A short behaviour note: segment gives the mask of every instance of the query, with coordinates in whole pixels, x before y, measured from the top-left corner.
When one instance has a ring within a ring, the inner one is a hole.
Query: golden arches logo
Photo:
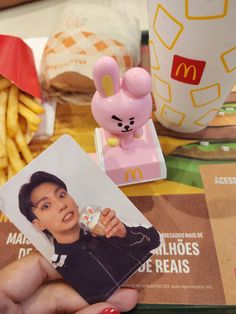
[[[135,169],[128,168],[125,172],[125,180],[126,182],[129,181],[130,176],[134,182],[135,179],[136,181],[138,176],[140,180],[143,179],[143,175],[141,169],[139,168],[133,168]]]
[[[189,58],[184,57],[176,55],[174,55],[171,73],[171,78],[178,81],[188,84],[197,85],[199,84],[205,67],[206,61],[202,60],[189,59]]]
[[[197,74],[197,70],[195,65],[190,65],[188,66],[184,63],[180,63],[178,67],[177,68],[175,73],[176,77],[179,76],[179,73],[182,67],[183,67],[183,76],[184,78],[188,77],[190,71],[192,68],[192,80],[195,81],[196,79]]]

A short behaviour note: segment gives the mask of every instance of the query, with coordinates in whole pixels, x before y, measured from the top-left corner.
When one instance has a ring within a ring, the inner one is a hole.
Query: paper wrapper
[[[196,132],[204,129],[215,116],[234,85],[236,80],[236,40],[234,32],[236,25],[235,13],[236,7],[236,1],[213,1],[203,0],[199,1],[189,0],[170,1],[158,0],[148,0],[149,34],[149,42],[151,62],[151,68],[153,83],[153,93],[157,108],[155,114],[159,122],[165,127],[178,132]]]
[[[49,38],[43,54],[42,65],[42,78],[44,83],[44,87],[51,93],[55,92],[55,89],[64,92],[89,93],[93,93],[95,89],[92,77],[92,69],[97,59],[104,55],[109,55],[115,58],[119,65],[122,74],[129,68],[138,65],[140,61],[140,40],[141,34],[137,21],[130,17],[128,17],[126,13],[118,11],[106,6],[91,4],[75,4],[69,6],[62,17],[59,23]]]
[[[18,88],[32,96],[36,98],[41,99],[41,91],[39,82],[35,66],[33,54],[31,48],[21,39],[17,37],[6,35],[0,35],[0,74],[15,84]]]

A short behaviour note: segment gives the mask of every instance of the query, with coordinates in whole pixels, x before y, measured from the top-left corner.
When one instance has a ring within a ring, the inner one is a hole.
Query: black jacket
[[[90,233],[85,234],[81,229],[80,239],[72,244],[60,244],[54,241],[55,249],[55,253],[52,259],[52,264],[64,278],[88,303],[92,303],[104,301],[117,289],[152,255],[150,251],[156,248],[160,245],[160,238],[159,234],[153,227],[147,228],[141,226],[135,227],[127,227],[127,235],[125,238],[113,237],[109,238],[103,237],[93,237]]]

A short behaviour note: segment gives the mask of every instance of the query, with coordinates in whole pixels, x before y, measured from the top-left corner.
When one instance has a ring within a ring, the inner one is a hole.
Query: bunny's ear
[[[140,67],[136,67],[129,69],[125,74],[123,80],[122,86],[126,88],[132,95],[139,98],[145,96],[150,93],[151,93],[152,89],[151,78],[150,74],[144,69]]]
[[[120,89],[119,67],[115,60],[111,57],[107,56],[104,56],[97,61],[93,69],[93,77],[96,88],[99,94],[103,97],[108,97],[113,95],[117,93]]]

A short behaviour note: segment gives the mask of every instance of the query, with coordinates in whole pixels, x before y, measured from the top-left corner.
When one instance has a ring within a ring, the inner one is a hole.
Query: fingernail
[[[115,308],[107,308],[103,310],[100,314],[120,314],[120,312],[119,311],[114,309]]]

